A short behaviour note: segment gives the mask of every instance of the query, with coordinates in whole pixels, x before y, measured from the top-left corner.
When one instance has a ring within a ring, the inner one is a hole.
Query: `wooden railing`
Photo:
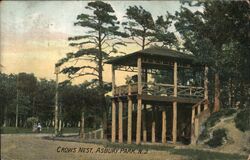
[[[204,96],[204,88],[202,87],[186,86],[178,86],[177,89],[177,95],[181,97],[188,97],[192,96],[193,97],[203,98]]]
[[[85,139],[103,139],[103,129],[101,128],[99,129],[85,133]]]
[[[167,96],[173,96],[174,94],[174,85],[170,84],[154,83],[142,83],[142,94],[147,95]],[[178,85],[177,88],[177,96],[180,97],[184,97],[203,98],[204,96],[204,88],[202,87],[186,86]],[[114,92],[116,96],[123,95],[128,95],[129,89],[129,85],[130,85],[131,90],[131,94],[135,94],[138,92],[138,88],[137,83],[132,83],[134,84],[124,85],[116,87],[115,88],[115,92]]]
[[[209,101],[207,99],[203,99],[203,100],[192,106],[192,112],[191,129],[191,144],[196,144],[199,136],[201,134],[202,130],[201,131],[201,126],[206,119],[210,116],[210,109],[208,107]],[[204,106],[207,105],[207,107]]]
[[[138,87],[137,83],[131,83],[133,84],[126,85],[124,85],[116,87],[115,88],[114,94],[117,95],[127,95],[129,91],[129,85],[130,85],[131,90],[131,94],[137,93],[138,91]]]

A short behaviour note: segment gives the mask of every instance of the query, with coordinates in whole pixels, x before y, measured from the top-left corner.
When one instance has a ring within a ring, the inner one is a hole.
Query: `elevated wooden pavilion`
[[[183,129],[179,126],[184,123],[190,131],[189,137],[192,143],[195,143],[199,134],[199,129],[202,122],[209,116],[208,99],[208,91],[207,87],[208,83],[207,77],[208,67],[203,64],[198,63],[197,59],[192,55],[186,54],[176,51],[164,48],[149,48],[144,50],[143,50],[109,60],[105,63],[112,65],[112,127],[111,136],[112,142],[116,142],[117,137],[119,143],[123,143],[124,139],[127,139],[127,143],[131,145],[134,136],[137,144],[141,144],[142,139],[144,143],[149,141],[149,132],[151,135],[151,142],[154,143],[157,137],[161,137],[161,143],[167,143],[167,139],[174,144],[178,141],[177,136],[181,137]],[[189,70],[193,68],[199,68],[203,82],[199,84],[193,85],[187,80],[187,83],[179,81],[178,75],[184,76],[178,73],[179,70],[185,73],[185,69]],[[120,86],[116,86],[115,81],[115,70],[118,70],[132,72],[137,72],[137,82]],[[149,82],[148,74],[162,74],[161,76],[169,76],[172,82],[158,83]],[[127,114],[124,119],[124,110],[127,106]],[[164,75],[164,70],[169,71],[170,75]],[[156,131],[161,129],[161,135]],[[182,119],[182,122],[178,123],[178,119]],[[117,123],[117,112],[118,114],[118,126]],[[171,130],[170,135],[166,134]],[[151,112],[150,116],[146,116]],[[157,121],[157,117],[161,119]]]

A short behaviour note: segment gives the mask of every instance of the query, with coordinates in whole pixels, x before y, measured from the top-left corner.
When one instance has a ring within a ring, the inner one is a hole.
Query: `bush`
[[[202,141],[208,138],[209,138],[209,133],[207,128],[205,126],[205,128],[201,133],[199,136],[198,140]]]
[[[205,126],[209,128],[214,126],[216,123],[220,122],[220,120],[222,117],[226,117],[230,116],[235,113],[236,113],[236,110],[231,108],[232,109],[224,109],[218,112],[212,113],[211,115],[207,120],[205,124]]]
[[[239,112],[236,116],[234,120],[235,122],[236,128],[237,128],[242,131],[244,132],[245,131],[250,130],[250,109],[248,108],[249,109],[244,109]]]
[[[36,117],[30,117],[28,118],[27,119],[27,126],[28,128],[32,128],[34,124],[38,122],[38,118]]]
[[[205,124],[205,126],[209,128],[214,126],[216,123],[220,122],[220,118],[223,116],[223,112],[219,111],[221,112],[216,112],[211,114],[211,115],[207,120]]]
[[[225,138],[226,140],[227,138],[226,130],[223,128],[222,129],[218,129],[213,131],[212,136],[212,138],[207,142],[205,144],[209,145],[209,146],[214,148],[222,145]]]
[[[224,112],[224,116],[227,116],[225,117],[230,116],[237,112],[236,109],[232,108],[228,108],[230,109],[224,109],[223,112]]]

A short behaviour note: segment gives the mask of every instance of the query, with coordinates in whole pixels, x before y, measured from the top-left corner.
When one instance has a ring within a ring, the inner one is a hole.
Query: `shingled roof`
[[[198,62],[197,61],[194,55],[182,53],[182,52],[177,51],[165,48],[156,47],[153,47],[146,49],[134,52],[135,53],[127,54],[128,55],[113,58],[105,62],[108,64],[128,65],[136,65],[136,61],[138,56],[140,55],[142,57],[148,57],[165,59],[171,61],[177,61],[192,64],[196,62]]]

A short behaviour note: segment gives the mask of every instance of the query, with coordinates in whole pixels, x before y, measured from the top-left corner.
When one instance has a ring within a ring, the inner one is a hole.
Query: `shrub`
[[[235,113],[236,113],[236,110],[232,108],[228,109],[224,109],[218,112],[212,113],[211,115],[207,120],[205,124],[205,126],[209,128],[214,126],[216,123],[220,122],[220,120],[222,117],[226,117],[230,116]]]
[[[216,112],[211,114],[211,115],[207,120],[205,124],[205,126],[209,128],[214,126],[217,122],[220,122],[220,118],[223,116],[223,112],[219,111],[221,112]]]
[[[245,131],[250,130],[250,109],[248,108],[249,109],[244,109],[239,112],[238,113],[235,118],[234,120],[235,122],[236,128],[237,128],[242,131],[244,132]]]
[[[218,129],[213,131],[212,136],[212,138],[207,142],[205,144],[209,145],[209,146],[214,148],[222,145],[225,138],[226,140],[227,138],[226,130],[223,128],[222,129]]]
[[[228,108],[230,109],[224,109],[223,112],[224,112],[224,116],[227,116],[225,117],[230,116],[237,112],[236,109],[232,108]]]
[[[200,133],[202,134],[200,134],[198,139],[202,141],[208,138],[209,138],[209,133],[207,128],[205,126],[205,129]]]
[[[38,118],[36,117],[30,117],[28,118],[27,119],[27,124],[28,128],[32,128],[33,125],[38,122]]]

